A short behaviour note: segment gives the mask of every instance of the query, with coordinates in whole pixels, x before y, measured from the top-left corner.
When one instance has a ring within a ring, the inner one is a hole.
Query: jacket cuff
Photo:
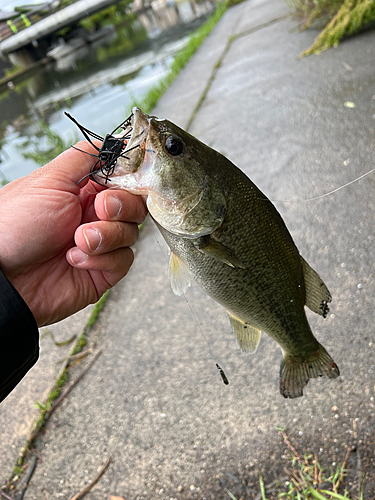
[[[25,302],[17,291],[0,270],[0,402],[8,395],[21,380],[36,362],[39,356],[39,331],[34,317]]]

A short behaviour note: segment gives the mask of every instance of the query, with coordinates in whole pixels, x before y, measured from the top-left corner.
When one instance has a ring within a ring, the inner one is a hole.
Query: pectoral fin
[[[228,248],[224,245],[209,236],[204,236],[195,241],[194,240],[194,245],[199,251],[224,263],[231,267],[236,268],[244,268],[243,264],[240,261],[236,256],[233,251]]]
[[[301,256],[306,292],[305,304],[309,309],[325,318],[329,311],[328,303],[331,302],[332,298],[330,293],[327,287],[316,272],[312,269],[306,261]]]
[[[191,279],[188,270],[186,266],[180,258],[175,254],[171,251],[168,270],[168,274],[171,284],[171,288],[175,295],[179,296],[185,293],[190,285],[191,287]]]
[[[243,321],[229,312],[228,313],[234,335],[235,335],[238,345],[242,352],[247,353],[254,353],[256,350],[260,341],[261,334],[261,330],[252,326],[248,323]]]

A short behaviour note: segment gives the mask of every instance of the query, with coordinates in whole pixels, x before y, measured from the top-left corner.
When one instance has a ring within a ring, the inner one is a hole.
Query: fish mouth
[[[111,157],[111,161],[102,160],[98,169],[96,164],[91,173],[91,178],[96,182],[102,185],[101,180],[105,179],[105,185],[113,187],[117,185],[126,184],[126,182],[120,181],[120,178],[137,172],[141,167],[145,159],[146,145],[150,129],[149,117],[142,112],[138,107],[133,107],[131,116],[122,124],[123,132],[114,135],[114,133],[107,135],[103,144],[105,150],[104,142],[108,141],[108,137],[115,143],[119,143],[123,145],[123,150],[118,152],[115,157]]]
[[[138,171],[144,161],[146,149],[146,144],[150,129],[149,117],[142,112],[139,108],[135,107],[132,109],[131,122],[132,132],[122,156],[118,158],[117,166],[122,168],[124,173],[134,173]]]

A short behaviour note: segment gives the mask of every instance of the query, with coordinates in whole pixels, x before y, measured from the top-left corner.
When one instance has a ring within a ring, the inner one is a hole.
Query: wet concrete
[[[274,0],[264,2],[250,0],[230,9],[159,103],[154,112],[185,126],[219,59],[221,63],[189,131],[225,155],[242,168],[279,209],[302,255],[322,275],[334,298],[328,319],[308,314],[313,331],[341,368],[339,380],[311,380],[302,399],[284,400],[278,392],[278,371],[282,353],[276,343],[264,334],[255,356],[243,356],[236,346],[225,311],[194,285],[185,298],[173,296],[167,279],[167,248],[149,220],[136,247],[136,258],[129,276],[115,288],[90,340],[103,348],[103,353],[52,418],[40,444],[42,457],[24,499],[69,498],[85,487],[110,455],[113,463],[86,498],[90,500],[109,498],[109,494],[135,499],[227,498],[227,487],[240,498],[255,498],[258,492],[257,473],[262,468],[267,479],[284,476],[286,447],[275,428],[285,427],[298,450],[315,453],[326,466],[343,461],[347,447],[357,444],[359,450],[373,439],[364,435],[374,429],[375,340],[373,320],[375,258],[374,245],[374,176],[370,176],[334,194],[314,201],[305,201],[335,189],[373,168],[375,127],[375,32],[364,33],[323,54],[298,61],[297,56],[314,41],[315,31],[298,33],[292,20],[284,19],[285,5]],[[230,385],[224,385],[215,363],[223,367]],[[369,481],[364,496],[371,499],[374,484]],[[354,108],[345,107],[347,100],[356,103]]]

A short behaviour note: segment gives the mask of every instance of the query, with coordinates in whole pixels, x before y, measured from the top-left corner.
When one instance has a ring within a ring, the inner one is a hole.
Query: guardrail
[[[39,21],[60,10],[62,10],[68,6],[78,1],[79,0],[66,0],[64,1],[58,0],[47,3],[43,6],[39,6],[26,12],[22,13],[18,16],[5,22],[0,23],[0,42],[16,34],[24,29],[29,27]]]

